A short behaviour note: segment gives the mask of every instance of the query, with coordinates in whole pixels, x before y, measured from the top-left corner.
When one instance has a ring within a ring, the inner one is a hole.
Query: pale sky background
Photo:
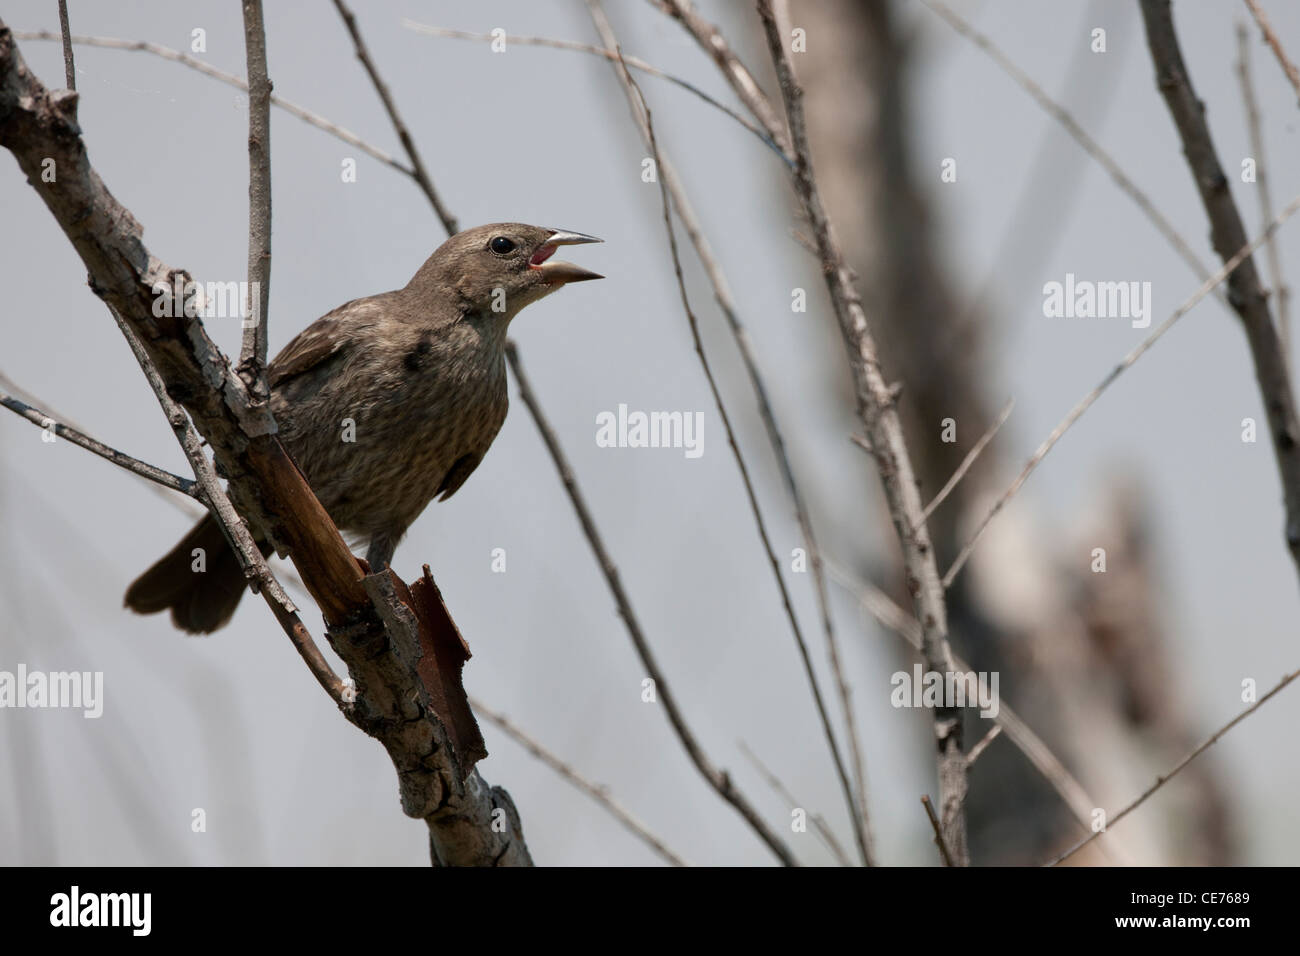
[[[400,21],[597,41],[581,2],[384,2],[357,4],[361,27],[445,201],[465,226],[515,219],[604,237],[570,257],[609,278],[567,289],[526,310],[511,327],[539,395],[563,442],[670,683],[707,750],[783,833],[789,813],[739,752],[741,738],[848,842],[850,831],[800,665],[678,303],[654,186],[640,182],[641,147],[608,64],[582,54],[427,38]],[[245,599],[232,626],[207,639],[182,639],[164,616],[138,619],[120,608],[126,583],[174,543],[191,522],[132,477],[5,412],[0,436],[0,669],[103,670],[106,713],[0,711],[0,864],[426,864],[425,825],[402,816],[389,757],[336,713],[259,601]],[[427,561],[473,654],[464,683],[616,796],[693,863],[770,864],[772,856],[693,771],[658,705],[641,703],[642,670],[526,409],[518,399],[486,462],[452,501],[427,509],[394,561],[407,580]],[[1064,534],[1115,470],[1136,472],[1148,490],[1179,657],[1179,691],[1205,734],[1237,712],[1244,676],[1267,688],[1299,662],[1297,577],[1282,542],[1280,492],[1269,441],[1240,442],[1241,418],[1264,419],[1243,334],[1221,305],[1207,299],[1117,383],[1055,450],[1011,507]],[[1002,437],[1017,464],[1144,333],[1124,323],[1044,319],[1041,284],[1065,276],[1152,281],[1157,324],[1197,286],[1193,276],[1129,201],[990,60],[917,3],[900,4],[915,39],[915,156],[934,167],[932,201],[950,264],[968,296],[996,269],[993,402],[1019,400]],[[844,561],[892,549],[866,458],[848,443],[824,391],[829,374],[808,324],[832,321],[823,287],[788,231],[793,206],[776,158],[744,130],[681,89],[643,77],[663,142],[686,179],[748,323],[827,546]],[[152,253],[206,281],[244,279],[247,233],[246,119],[238,90],[148,54],[77,48],[81,124],[95,169],[142,224]],[[9,156],[0,158],[0,369],[103,441],[181,474],[186,463],[109,315],[85,286],[85,267]],[[444,236],[425,199],[406,177],[279,110],[272,112],[274,220],[270,329],[272,351],[338,303],[403,285]],[[887,864],[934,864],[933,843],[916,797],[934,789],[928,716],[888,707],[896,638],[862,622],[850,598],[835,588],[835,610],[859,714],[879,856]],[[1086,125],[1209,262],[1206,222],[1153,75],[1134,2],[1105,6],[1110,52],[1090,63],[1090,83],[1118,84],[1112,107]],[[267,4],[269,61],[276,92],[399,155],[400,146],[331,4]],[[513,794],[534,860],[547,865],[655,864],[659,859],[594,804],[485,722],[484,778]],[[1300,690],[1290,688],[1215,746],[1237,808],[1246,862],[1293,865],[1300,856],[1300,832],[1290,811],[1300,780],[1292,729],[1300,719]],[[1176,3],[1178,36],[1230,179],[1249,149],[1234,67],[1240,2]],[[245,66],[237,3],[71,2],[72,30],[188,48],[193,27],[207,30],[206,62],[240,75]],[[1081,2],[992,1],[957,5],[1053,94],[1086,31]],[[799,543],[736,355],[692,259],[690,287],[781,553]],[[1041,269],[992,260],[1048,130],[1077,192],[1067,214],[1034,225],[1055,247]],[[715,68],[680,28],[640,1],[607,4],[626,49],[733,102]],[[705,453],[597,448],[594,416],[618,406],[705,412]],[[1276,204],[1300,193],[1296,98],[1267,49],[1251,46]],[[747,3],[700,2],[756,68],[766,60]],[[54,1],[9,0],[2,17],[15,31],[58,27]],[[21,41],[22,55],[50,88],[64,85],[58,44]],[[825,658],[808,577],[787,575],[819,669]],[[1300,7],[1272,0],[1267,11],[1292,54],[1300,54]],[[1294,222],[1279,240],[1291,283],[1300,283]],[[238,322],[213,320],[208,331],[223,349],[238,351]],[[1231,184],[1252,236],[1260,225],[1254,192]],[[811,834],[789,839],[806,862],[830,860]],[[940,185],[938,162],[958,155],[960,183]],[[809,315],[790,314],[790,288],[810,289]],[[357,157],[359,182],[340,182],[343,158]],[[490,572],[491,550],[507,549],[507,573]],[[193,808],[207,810],[207,833],[190,832]]]

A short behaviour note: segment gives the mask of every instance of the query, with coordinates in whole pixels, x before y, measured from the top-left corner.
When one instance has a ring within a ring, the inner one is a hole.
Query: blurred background
[[[610,64],[582,53],[430,37],[402,23],[600,42],[582,2],[379,2],[356,4],[360,26],[445,202],[464,226],[511,219],[598,235],[578,261],[609,276],[532,306],[511,327],[536,390],[568,453],[670,685],[703,744],[807,864],[835,861],[814,833],[789,833],[790,809],[744,754],[746,746],[849,846],[853,834],[801,665],[678,300],[655,185],[641,182],[643,147]],[[120,607],[126,583],[180,538],[191,518],[132,476],[5,413],[0,429],[0,669],[103,671],[103,718],[62,710],[0,710],[0,864],[427,864],[424,824],[402,816],[389,757],[337,714],[259,601],[244,601],[232,625],[209,639],[182,638],[165,617],[135,618]],[[1195,275],[1099,166],[982,51],[922,4],[808,0],[791,5],[809,48],[794,60],[807,94],[815,163],[899,398],[925,500],[937,491],[1009,398],[1016,409],[974,470],[930,521],[942,570],[1026,459],[1076,401],[1149,332],[1120,319],[1045,319],[1041,288],[1051,280],[1150,281],[1156,325],[1197,288]],[[1207,298],[1084,415],[993,525],[949,594],[953,648],[979,669],[999,671],[1001,695],[1050,745],[1097,804],[1114,812],[1242,707],[1242,681],[1267,689],[1296,664],[1297,579],[1283,542],[1280,488],[1244,335],[1226,307]],[[512,390],[514,408],[485,463],[452,501],[428,509],[399,548],[394,567],[409,581],[427,561],[472,652],[465,687],[612,793],[692,864],[770,864],[774,858],[694,771],[658,705],[641,701],[642,670],[532,421]],[[868,580],[901,600],[895,543],[869,457],[848,440],[857,427],[840,337],[780,159],[741,126],[679,87],[641,75],[662,148],[679,168],[746,322],[823,548],[839,569],[830,597],[865,761],[872,830],[882,864],[938,864],[920,794],[936,795],[930,714],[890,707],[891,675],[914,661],[904,642],[863,613],[852,582]],[[77,47],[79,117],[94,168],[140,222],[152,253],[206,282],[244,279],[247,249],[247,118],[241,91],[147,53]],[[68,241],[8,154],[0,158],[0,372],[102,441],[180,474],[188,468],[156,403]],[[273,353],[316,317],[349,299],[403,286],[445,234],[410,179],[282,110],[272,110],[274,218],[270,335]],[[1208,226],[1151,66],[1137,5],[1129,0],[953,2],[1095,137],[1213,269]],[[1294,864],[1300,855],[1300,824],[1288,809],[1300,779],[1291,730],[1300,718],[1300,692],[1288,688],[1074,862]],[[1261,227],[1257,188],[1236,175],[1245,156],[1265,167],[1277,208],[1300,192],[1296,96],[1252,24],[1247,42],[1266,150],[1254,157],[1236,68],[1241,2],[1175,3],[1182,50],[1250,235]],[[331,4],[267,4],[269,64],[275,91],[400,157],[401,148]],[[484,720],[486,779],[514,796],[534,860],[541,865],[652,865],[661,859],[593,802]],[[971,770],[970,837],[975,864],[1038,863],[1084,835],[1059,798],[1004,734]],[[803,545],[734,343],[696,261],[684,248],[688,284],[842,742],[810,575],[791,571],[790,552]],[[193,29],[206,31],[205,63],[242,76],[245,57],[237,3],[71,2],[72,31],[189,49]],[[735,104],[717,69],[684,30],[647,2],[606,3],[624,49]],[[704,412],[704,453],[596,447],[596,415],[618,408]],[[779,94],[751,4],[700,1],[775,100]],[[1,16],[12,30],[58,29],[54,0],[8,0]],[[51,89],[64,85],[58,43],[18,41],[23,57]],[[1300,7],[1265,3],[1282,43],[1300,55]],[[210,320],[207,330],[227,352],[238,352],[238,320]],[[1278,243],[1293,282],[1300,239],[1286,226]],[[1261,440],[1242,442],[1242,419],[1260,423]],[[807,289],[807,313],[791,312],[792,289]],[[943,418],[956,420],[957,443],[939,441]],[[1091,572],[1096,547],[1107,549],[1107,573]],[[191,832],[193,809],[205,809],[207,832]],[[969,721],[968,747],[988,724]]]

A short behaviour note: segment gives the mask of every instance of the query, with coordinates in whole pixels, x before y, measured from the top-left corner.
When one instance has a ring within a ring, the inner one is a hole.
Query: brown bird
[[[514,223],[499,223],[460,232],[438,248],[403,289],[350,301],[307,326],[268,366],[272,406],[282,444],[294,458],[336,525],[356,540],[368,540],[367,560],[373,571],[386,567],[406,530],[435,496],[444,501],[458,490],[482,460],[506,417],[508,402],[505,357],[507,325],[520,310],[567,283],[603,277],[552,257],[558,246],[602,241],[583,234]],[[247,585],[236,557],[210,514],[126,590],[125,606],[144,615],[170,609],[174,624],[190,633],[210,633],[229,621]]]

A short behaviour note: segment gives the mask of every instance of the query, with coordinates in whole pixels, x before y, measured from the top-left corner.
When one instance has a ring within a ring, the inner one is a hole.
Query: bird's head
[[[578,233],[516,223],[497,223],[466,230],[451,237],[435,251],[408,285],[408,289],[425,294],[452,296],[470,310],[485,315],[498,314],[508,320],[524,307],[568,283],[603,278],[598,274],[552,257],[559,246],[598,242],[603,240]]]

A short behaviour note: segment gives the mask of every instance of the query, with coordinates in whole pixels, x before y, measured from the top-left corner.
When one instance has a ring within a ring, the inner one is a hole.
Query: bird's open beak
[[[540,271],[547,282],[558,284],[604,278],[603,276],[568,262],[549,259],[560,245],[569,245],[602,242],[599,238],[578,233],[558,230],[552,233],[530,258],[529,266]]]

